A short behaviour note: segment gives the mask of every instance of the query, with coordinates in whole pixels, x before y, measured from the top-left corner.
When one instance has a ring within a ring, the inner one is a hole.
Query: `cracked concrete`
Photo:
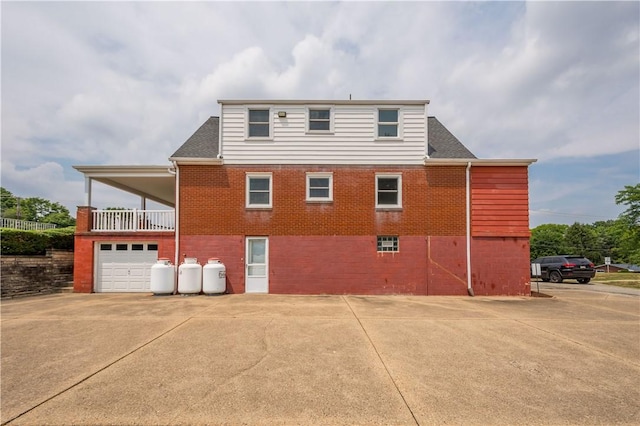
[[[402,424],[640,424],[640,297],[558,289],[546,291],[555,298],[472,298],[464,297],[229,295],[214,297],[154,297],[149,295],[63,294],[2,301],[1,424]]]

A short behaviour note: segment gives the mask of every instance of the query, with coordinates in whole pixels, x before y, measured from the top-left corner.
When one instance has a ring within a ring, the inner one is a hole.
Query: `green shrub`
[[[53,229],[41,231],[25,230],[21,230],[5,228],[0,229],[0,246],[2,255],[45,255],[47,248],[73,250],[75,227],[68,227],[70,228]]]
[[[74,250],[74,241],[75,227],[68,227],[66,228],[60,228],[48,229],[40,232],[48,236],[49,240],[49,248],[67,250]]]

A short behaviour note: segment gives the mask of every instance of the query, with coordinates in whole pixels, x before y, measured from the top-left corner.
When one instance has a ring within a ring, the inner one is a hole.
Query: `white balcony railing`
[[[92,231],[111,231],[128,232],[151,231],[160,232],[165,231],[170,232],[175,231],[175,213],[171,210],[141,210],[134,209],[130,210],[94,210],[92,213]]]
[[[1,218],[1,227],[6,228],[10,228],[24,230],[40,230],[51,229],[56,228],[56,225],[51,223],[46,223],[30,221],[26,221],[17,219],[9,218]]]

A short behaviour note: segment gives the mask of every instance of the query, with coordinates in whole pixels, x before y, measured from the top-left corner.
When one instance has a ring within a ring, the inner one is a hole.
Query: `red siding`
[[[472,236],[499,236],[526,237],[530,236],[529,223],[528,192],[528,168],[524,166],[515,166],[511,167],[475,167],[471,168]]]

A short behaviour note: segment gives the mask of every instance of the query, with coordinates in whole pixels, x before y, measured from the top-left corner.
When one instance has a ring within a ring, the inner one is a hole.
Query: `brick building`
[[[535,160],[508,160],[478,159],[434,117],[427,116],[428,101],[343,101],[221,100],[220,117],[210,117],[169,159],[173,165],[147,167],[77,166],[87,179],[87,206],[79,207],[75,291],[148,291],[148,266],[156,257],[169,257],[177,263],[184,257],[194,257],[204,264],[210,257],[218,257],[227,268],[227,291],[231,293],[257,292],[266,293],[321,294],[516,295],[529,294],[528,166]],[[97,211],[91,205],[91,180],[97,180],[175,208],[176,216],[144,209],[123,212]]]

